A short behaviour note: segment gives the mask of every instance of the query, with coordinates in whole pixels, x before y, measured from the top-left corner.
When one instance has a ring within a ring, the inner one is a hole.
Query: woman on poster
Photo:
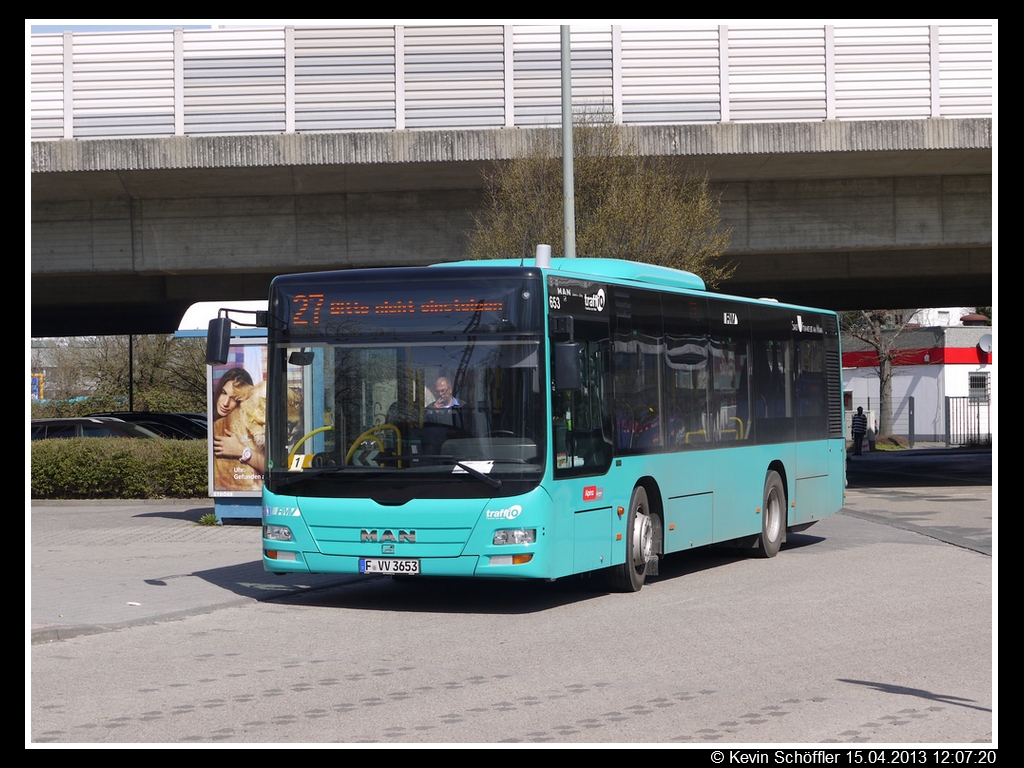
[[[251,376],[244,368],[238,367],[225,372],[214,389],[213,440],[214,491],[248,491],[260,489],[265,466],[265,391],[263,382],[255,386]]]

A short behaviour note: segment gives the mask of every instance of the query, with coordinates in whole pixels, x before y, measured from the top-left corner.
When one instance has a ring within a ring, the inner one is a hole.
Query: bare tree
[[[96,342],[94,337],[49,338],[33,349],[33,369],[44,376],[44,394],[47,399],[56,400],[69,400],[88,395],[94,390],[84,371],[84,361],[90,353],[90,347]]]
[[[580,256],[627,259],[687,270],[698,274],[710,288],[731,277],[735,267],[722,261],[732,233],[720,227],[719,196],[711,190],[707,176],[682,170],[677,163],[663,158],[641,157],[626,128],[605,122],[598,112],[585,112],[574,119],[574,167],[577,252]],[[486,178],[486,205],[474,217],[476,227],[469,235],[468,251],[471,259],[531,257],[538,243],[550,244],[555,255],[564,252],[561,147],[560,135],[553,131],[546,140],[541,138],[527,157],[499,163]]]
[[[843,313],[841,317],[842,328],[853,337],[866,343],[876,352],[878,361],[879,393],[879,421],[878,430],[880,435],[891,435],[893,431],[893,407],[892,388],[893,368],[898,363],[901,352],[896,346],[898,339],[909,325],[918,309],[900,310],[862,310]]]
[[[80,398],[89,398],[80,407],[59,409],[51,415],[63,415],[78,411],[115,410],[127,409],[130,399],[136,410],[169,411],[204,411],[206,407],[206,370],[204,344],[202,339],[182,339],[161,335],[81,337],[51,340],[46,349],[45,378],[45,399],[65,401]]]

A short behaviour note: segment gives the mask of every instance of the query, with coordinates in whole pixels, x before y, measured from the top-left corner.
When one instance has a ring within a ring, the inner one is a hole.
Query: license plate
[[[391,559],[359,558],[359,573],[418,575],[420,572],[419,559]]]

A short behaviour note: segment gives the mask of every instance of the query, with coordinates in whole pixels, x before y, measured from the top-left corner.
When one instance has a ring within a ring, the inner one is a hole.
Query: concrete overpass
[[[481,171],[493,162],[522,155],[545,128],[515,120],[497,127],[240,133],[231,135],[91,136],[65,120],[65,137],[34,140],[31,145],[32,336],[172,331],[185,308],[194,301],[263,298],[274,273],[369,266],[423,264],[462,258],[471,213],[482,201]],[[843,309],[992,304],[991,206],[992,120],[985,116],[937,116],[920,119],[829,119],[826,99],[825,119],[810,121],[714,121],[697,124],[626,125],[644,154],[678,158],[688,167],[707,171],[722,195],[722,222],[734,232],[728,256],[737,264],[736,275],[722,290]],[[730,102],[724,88],[718,98],[720,119]],[[506,121],[520,102],[506,97]]]

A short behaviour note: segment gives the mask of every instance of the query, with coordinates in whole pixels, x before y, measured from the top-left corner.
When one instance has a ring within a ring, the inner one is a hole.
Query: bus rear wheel
[[[762,531],[757,544],[756,551],[759,557],[768,558],[774,557],[778,552],[785,537],[786,521],[786,499],[784,487],[780,475],[775,471],[769,471],[766,477],[761,515],[762,519]]]
[[[648,567],[653,555],[654,541],[654,529],[646,490],[639,485],[633,492],[629,506],[626,530],[626,558],[623,564],[611,568],[607,571],[608,585],[611,590],[619,592],[635,592],[641,589],[646,578]]]

